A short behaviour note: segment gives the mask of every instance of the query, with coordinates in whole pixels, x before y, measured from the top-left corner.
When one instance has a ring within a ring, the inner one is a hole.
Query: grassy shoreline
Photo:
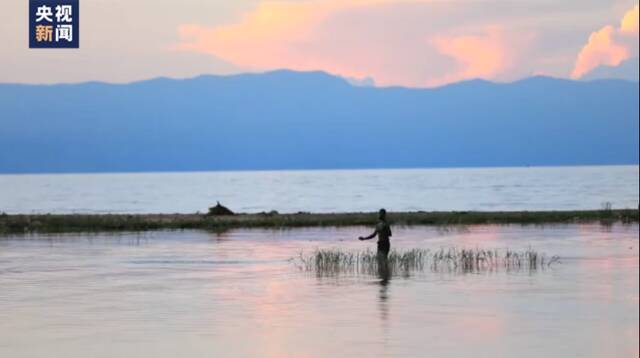
[[[16,215],[0,214],[0,235],[23,233],[50,233],[165,230],[196,229],[219,231],[236,228],[280,228],[337,226],[355,226],[376,224],[377,213],[299,213],[293,214],[259,213],[257,214],[240,214],[229,216],[211,216],[200,214],[46,214]],[[564,223],[598,223],[609,225],[617,222],[626,223],[639,223],[639,212],[636,208],[619,210],[546,211],[482,212],[469,211],[435,212],[390,212],[389,221],[394,225],[464,225],[487,224],[541,224]]]

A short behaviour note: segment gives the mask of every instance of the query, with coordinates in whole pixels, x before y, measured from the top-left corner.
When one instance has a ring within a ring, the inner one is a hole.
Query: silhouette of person
[[[380,209],[379,214],[379,219],[375,229],[373,233],[368,236],[364,237],[359,237],[359,240],[367,240],[371,239],[377,235],[378,239],[377,244],[377,253],[380,258],[387,258],[390,248],[390,241],[389,239],[392,235],[391,229],[389,225],[386,220],[386,209]]]

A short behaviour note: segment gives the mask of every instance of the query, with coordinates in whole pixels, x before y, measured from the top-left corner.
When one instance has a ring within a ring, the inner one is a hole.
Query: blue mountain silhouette
[[[639,83],[620,80],[573,81],[542,77],[534,77],[511,83],[501,84],[478,80],[466,81],[432,89],[388,88],[353,86],[347,80],[321,72],[284,71],[228,76],[205,76],[181,80],[161,78],[128,84],[91,83],[52,85],[0,84],[0,172],[85,172],[342,168],[372,168],[616,164],[637,164],[639,155]]]

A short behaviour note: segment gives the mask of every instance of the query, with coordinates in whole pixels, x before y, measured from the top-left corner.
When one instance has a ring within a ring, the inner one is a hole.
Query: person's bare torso
[[[389,243],[389,239],[391,235],[391,232],[389,224],[385,221],[381,220],[377,223],[376,228],[376,230],[378,238],[378,242],[381,243]]]

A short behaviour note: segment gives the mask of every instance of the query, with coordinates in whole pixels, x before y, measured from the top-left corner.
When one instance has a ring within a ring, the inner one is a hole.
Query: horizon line
[[[591,167],[614,167],[635,166],[640,168],[640,163],[618,163],[614,164],[568,164],[522,165],[512,165],[498,166],[494,165],[480,166],[443,166],[421,167],[365,167],[343,168],[290,168],[268,169],[238,169],[178,170],[120,171],[66,171],[50,172],[46,171],[38,172],[0,172],[0,176],[44,175],[90,175],[113,174],[148,174],[191,173],[227,173],[250,172],[283,172],[328,171],[366,171],[401,170],[444,170],[477,169],[524,169],[561,168],[566,167],[570,168]]]
[[[471,78],[431,87],[416,87],[397,85],[381,86],[375,85],[375,78],[373,85],[356,85],[349,80],[360,80],[331,73],[321,70],[311,70],[305,71],[282,68],[278,69],[261,71],[252,71],[222,74],[205,73],[188,77],[181,77],[159,76],[125,82],[112,82],[96,80],[91,80],[75,82],[37,83],[0,82],[0,86],[40,86],[44,87],[61,86],[100,85],[123,86],[132,85],[161,80],[172,81],[186,81],[209,77],[220,78],[230,78],[246,76],[259,76],[279,73],[310,74],[320,74],[344,81],[345,84],[355,88],[396,89],[423,90],[430,90],[439,89],[461,84],[473,82],[481,82],[493,85],[506,85],[513,84],[533,79],[547,79],[577,83],[588,83],[608,81],[617,81],[635,84],[640,84],[640,80],[634,80],[619,78],[609,78],[591,79],[585,80],[551,76],[547,75],[534,75],[523,77],[509,81],[499,81],[482,78]]]

